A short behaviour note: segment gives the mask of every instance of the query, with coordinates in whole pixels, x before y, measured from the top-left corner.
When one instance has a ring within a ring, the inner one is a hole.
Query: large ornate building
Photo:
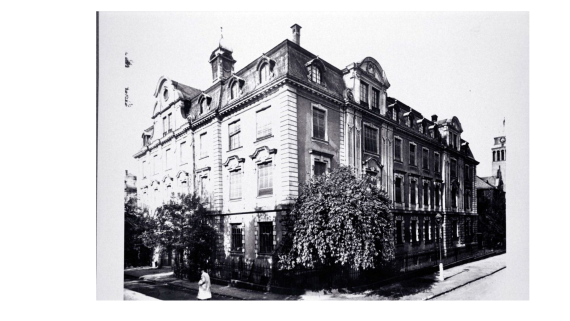
[[[440,120],[435,114],[429,118],[387,94],[390,84],[382,67],[374,58],[368,57],[340,69],[300,46],[300,25],[292,25],[293,39],[283,41],[238,71],[234,70],[234,52],[222,39],[209,58],[212,70],[212,86],[203,90],[193,88],[164,77],[159,78],[154,95],[156,100],[152,113],[152,125],[142,132],[142,148],[134,156],[140,164],[139,198],[142,204],[151,210],[169,199],[173,193],[195,192],[202,195],[215,218],[222,237],[218,249],[218,256],[269,260],[282,235],[279,220],[298,193],[299,184],[313,175],[319,175],[341,165],[351,165],[361,175],[373,175],[378,185],[387,191],[393,200],[396,248],[398,252],[434,251],[437,234],[435,215],[439,212],[443,217],[444,253],[450,247],[461,247],[474,241],[477,220],[475,179],[477,162],[470,151],[468,143],[461,138],[463,129],[457,116]]]

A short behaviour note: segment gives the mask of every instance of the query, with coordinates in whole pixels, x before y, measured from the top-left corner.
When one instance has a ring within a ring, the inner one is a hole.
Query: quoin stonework
[[[427,116],[387,94],[391,85],[383,68],[374,57],[355,57],[358,61],[339,68],[301,47],[301,27],[295,23],[292,27],[292,39],[283,41],[238,71],[234,70],[237,54],[222,39],[209,57],[213,84],[208,89],[197,89],[165,77],[159,79],[154,93],[155,101],[154,107],[149,106],[150,126],[142,131],[142,147],[134,156],[139,164],[137,188],[140,204],[151,212],[178,193],[196,193],[202,196],[213,216],[216,227],[221,235],[216,254],[218,258],[241,257],[245,259],[270,261],[282,236],[280,217],[287,214],[290,205],[298,194],[299,184],[341,165],[353,166],[358,175],[370,175],[381,188],[385,189],[393,202],[394,236],[397,253],[427,252],[436,250],[436,241],[439,234],[435,218],[438,213],[442,215],[443,256],[450,248],[463,247],[476,243],[477,218],[475,178],[477,164],[466,141],[460,138],[464,130],[458,117]],[[194,57],[198,64],[205,57]]]

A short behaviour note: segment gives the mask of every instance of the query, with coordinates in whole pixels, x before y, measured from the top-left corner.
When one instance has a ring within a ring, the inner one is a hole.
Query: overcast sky
[[[381,64],[391,84],[388,95],[402,101],[429,118],[434,113],[441,119],[457,115],[464,129],[462,138],[468,141],[476,159],[480,162],[477,171],[479,176],[491,175],[491,147],[495,136],[500,135],[504,117],[507,135],[527,128],[516,118],[528,113],[529,65],[528,12],[479,13],[456,12],[436,13],[140,13],[102,13],[99,17],[99,152],[113,157],[113,167],[139,172],[133,156],[141,147],[141,132],[152,124],[151,115],[154,103],[154,93],[159,77],[164,76],[202,90],[208,88],[212,83],[209,55],[218,44],[222,27],[225,42],[233,46],[236,72],[291,35],[290,26],[296,23],[301,26],[301,46],[340,69],[367,56],[374,57]],[[124,87],[129,87],[129,99],[133,105],[128,109],[124,104]],[[131,68],[124,68],[125,51],[133,62]]]
[[[125,169],[139,174],[133,155],[142,147],[141,132],[152,124],[151,115],[154,102],[153,94],[159,78],[164,76],[202,90],[213,84],[208,57],[218,44],[221,26],[225,41],[233,46],[236,72],[290,36],[292,24],[301,25],[301,46],[341,69],[368,56],[374,57],[382,66],[391,84],[387,94],[418,110],[427,118],[436,113],[441,119],[457,115],[464,128],[462,138],[468,141],[475,157],[480,163],[476,170],[479,176],[490,176],[493,138],[501,133],[502,122],[505,117],[508,152],[507,234],[509,287],[504,289],[509,298],[530,298],[530,136],[530,12],[481,12],[467,13],[445,12],[401,13],[397,12],[287,13],[210,13],[196,12],[174,13],[121,13],[103,12],[99,14],[99,84],[97,154],[97,210],[98,214],[97,263],[97,298],[110,297],[122,300],[122,272],[123,216],[123,182]],[[128,109],[124,104],[124,87],[129,87],[129,98],[133,105]],[[124,68],[125,51],[133,62],[131,68]]]

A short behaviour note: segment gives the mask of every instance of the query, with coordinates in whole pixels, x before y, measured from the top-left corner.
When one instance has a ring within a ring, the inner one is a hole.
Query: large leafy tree
[[[279,261],[282,269],[290,269],[300,266],[307,268],[322,267],[349,267],[355,269],[370,269],[381,266],[394,259],[394,251],[392,218],[389,206],[390,202],[385,192],[377,187],[369,176],[357,177],[350,167],[341,167],[328,174],[312,177],[309,182],[300,188],[300,194],[289,215],[282,221],[288,231],[283,241]]]
[[[151,260],[151,249],[144,246],[141,237],[146,228],[145,223],[145,212],[137,206],[137,198],[130,198],[125,199],[124,210],[125,219],[124,224],[124,261],[125,267],[134,266],[149,265]]]
[[[197,272],[198,267],[206,267],[210,263],[210,259],[215,248],[217,233],[210,223],[208,212],[203,206],[199,197],[192,194],[181,194],[177,198],[172,200],[158,208],[153,216],[148,218],[147,223],[147,230],[143,233],[142,238],[145,245],[150,247],[157,248],[163,251],[169,249],[175,250],[177,254],[177,264],[181,265],[185,265],[189,273]]]

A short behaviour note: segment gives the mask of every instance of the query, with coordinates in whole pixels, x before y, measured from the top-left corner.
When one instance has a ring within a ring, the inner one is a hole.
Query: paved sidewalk
[[[437,281],[438,272],[401,281],[360,292],[351,292],[345,289],[315,292],[309,291],[302,295],[286,295],[238,288],[212,284],[211,289],[213,294],[244,300],[429,300],[486,277],[506,268],[506,253],[482,260],[468,263],[444,270],[444,282]],[[172,285],[197,291],[198,283],[177,279],[166,269],[159,270],[150,268],[145,270],[125,271],[125,275],[131,278],[137,278],[162,284]]]
[[[361,292],[354,292],[333,290],[331,293],[319,292],[308,292],[301,296],[300,300],[429,300],[495,273],[506,267],[506,254],[503,254],[482,260],[468,263],[448,269],[444,269],[444,282],[437,281],[438,272],[397,282]]]
[[[130,289],[124,289],[124,294],[123,298],[125,301],[134,300],[136,301],[145,300],[151,301],[154,300],[158,301],[158,299],[154,298],[138,292],[129,290]]]

